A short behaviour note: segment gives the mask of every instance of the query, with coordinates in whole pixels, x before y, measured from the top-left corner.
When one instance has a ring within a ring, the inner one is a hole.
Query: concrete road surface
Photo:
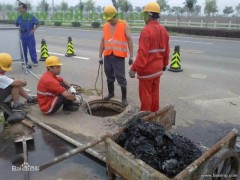
[[[240,57],[239,53],[240,47],[240,43],[239,39],[230,39],[220,38],[179,35],[177,36],[170,36],[170,46],[171,48],[170,61],[172,56],[173,50],[176,45],[180,45],[181,63],[184,72],[174,73],[169,71],[165,71],[161,79],[161,108],[172,103],[177,111],[175,130],[185,136],[200,143],[204,146],[210,147],[226,134],[230,129],[235,128],[240,129],[240,75],[239,71],[240,67]],[[68,28],[40,27],[35,33],[37,45],[38,55],[40,57],[41,40],[46,39],[49,55],[58,55],[63,63],[62,75],[68,81],[75,84],[78,84],[87,89],[93,89],[98,70],[98,53],[99,43],[102,35],[102,31],[96,30],[84,30],[77,28]],[[129,104],[140,105],[138,94],[138,79],[129,79],[128,74],[129,65],[126,60],[126,73],[128,84],[128,98]],[[32,93],[36,94],[37,79],[30,74],[25,74],[17,62],[15,62],[13,71],[9,73],[9,76],[23,78],[28,80],[27,88],[31,89]],[[68,37],[72,37],[72,42],[74,47],[75,57],[65,57]],[[39,77],[45,72],[44,62],[40,61],[39,66],[31,69],[34,74]],[[134,56],[136,56],[138,45],[139,33],[132,33],[134,45]],[[121,98],[120,88],[115,82],[116,90],[116,98]],[[106,79],[104,74],[104,94],[107,94]],[[98,89],[101,89],[100,79],[97,84]]]

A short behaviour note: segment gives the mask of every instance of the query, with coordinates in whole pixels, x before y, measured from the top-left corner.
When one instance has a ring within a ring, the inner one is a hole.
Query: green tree
[[[62,1],[61,6],[61,10],[63,11],[67,11],[69,6],[68,7],[68,3],[64,1]]]
[[[230,14],[234,12],[234,11],[232,6],[225,6],[224,10],[223,8],[223,13],[228,16]]]
[[[183,15],[187,12],[187,8],[186,7],[182,7],[179,12],[182,16]]]
[[[2,3],[0,3],[0,11],[2,11],[3,7]]]
[[[240,18],[240,2],[235,8],[236,12],[237,24],[239,24],[238,29],[240,28],[239,20]]]
[[[183,9],[179,6],[174,6],[171,8],[171,12],[175,14],[173,15],[176,15],[178,17],[181,9]]]
[[[112,0],[112,3],[114,7],[118,10],[118,5],[116,1],[117,0]]]
[[[37,8],[39,10],[46,12],[48,12],[49,8],[49,4],[45,1],[47,0],[42,0],[39,4]]]
[[[100,13],[102,12],[102,7],[101,6],[97,6],[96,9],[97,12]]]
[[[167,4],[169,3],[165,0],[157,0],[158,5],[159,4],[161,12],[164,12],[166,11],[171,7]]]
[[[85,3],[85,10],[88,12],[93,12],[95,8],[95,2],[92,0],[87,0]]]
[[[138,12],[142,12],[142,7],[138,6],[135,6],[135,11]]]
[[[80,1],[77,6],[78,6],[79,10],[82,11],[84,10],[85,3],[80,0]]]
[[[133,7],[129,0],[118,0],[117,5],[118,3],[118,7],[122,10],[121,11],[126,13],[133,10]]]
[[[188,13],[189,19],[190,17],[194,11],[194,7],[197,2],[197,0],[185,0],[184,4],[185,4],[186,9],[187,7]]]
[[[214,13],[218,12],[218,10],[216,0],[205,0],[204,14],[206,14],[208,16],[212,15],[211,14],[211,12],[213,16],[214,14]]]
[[[32,9],[32,4],[28,1],[27,0],[25,4],[27,5],[28,12],[29,11],[33,10]]]
[[[237,16],[239,16],[240,14],[240,2],[235,8]]]
[[[201,12],[201,8],[203,8],[199,5],[197,5],[196,4],[195,9],[194,11],[196,16],[199,16]]]
[[[13,9],[13,5],[9,4],[6,4],[5,9],[8,11],[12,11]]]

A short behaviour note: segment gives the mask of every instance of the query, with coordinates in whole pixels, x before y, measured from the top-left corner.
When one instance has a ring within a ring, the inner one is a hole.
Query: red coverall
[[[159,110],[159,102],[160,96],[159,98],[160,77],[162,74],[162,69],[168,65],[169,59],[169,50],[170,52],[169,43],[169,35],[167,31],[163,26],[159,24],[157,20],[152,20],[147,24],[141,32],[139,42],[139,46],[137,56],[131,68],[132,71],[136,71],[138,75],[139,83],[139,95],[141,103],[141,111],[150,111],[155,112]]]
[[[53,110],[58,100],[58,96],[66,90],[61,84],[63,82],[63,78],[59,76],[54,76],[48,71],[46,71],[42,76],[39,81],[37,87],[37,93],[38,103],[40,108],[43,113],[48,114]]]

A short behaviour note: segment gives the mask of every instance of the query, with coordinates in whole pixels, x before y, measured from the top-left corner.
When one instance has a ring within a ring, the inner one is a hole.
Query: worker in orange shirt
[[[51,114],[57,111],[63,106],[63,111],[76,111],[79,109],[79,105],[81,101],[81,97],[80,97],[76,94],[76,90],[67,82],[61,77],[59,76],[61,71],[61,68],[62,64],[57,56],[50,56],[46,59],[45,64],[47,70],[41,77],[38,83],[37,88],[37,96],[39,104],[39,106],[41,110],[44,114]]]
[[[144,11],[144,20],[146,25],[141,32],[139,40],[139,46],[137,55],[135,60],[133,64],[130,69],[129,74],[131,78],[134,78],[136,73],[139,80],[139,95],[141,103],[141,111],[150,111],[155,112],[159,110],[159,98],[160,100],[159,94],[160,78],[163,72],[166,68],[169,62],[169,35],[167,31],[158,21],[160,10],[160,6],[155,2],[150,2],[145,6]]]
[[[128,64],[131,65],[133,62],[133,45],[129,27],[126,22],[122,20],[117,17],[117,11],[114,6],[110,5],[104,8],[104,17],[107,21],[103,26],[103,35],[100,43],[99,54],[99,63],[103,65],[103,60],[102,56],[104,56],[104,68],[107,79],[108,87],[108,95],[103,99],[107,100],[114,97],[114,82],[116,77],[118,82],[121,87],[122,97],[122,102],[123,106],[128,106],[127,97],[127,83],[125,75],[125,59],[127,56],[127,47],[130,55]]]

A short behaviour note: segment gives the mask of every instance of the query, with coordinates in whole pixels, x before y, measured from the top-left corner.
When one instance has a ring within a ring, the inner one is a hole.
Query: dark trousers
[[[62,105],[65,106],[69,106],[73,105],[73,101],[67,99],[63,96],[61,94],[59,95],[58,96],[58,100],[56,104],[52,110],[51,113],[53,113],[60,109]],[[68,88],[62,81],[61,86],[67,89]]]
[[[117,81],[121,87],[126,87],[127,85],[127,83],[125,75],[125,58],[115,56],[112,54],[113,55],[105,56],[104,59],[104,68],[107,79],[107,83],[111,83],[115,82],[115,77],[117,80]]]
[[[69,100],[68,100],[64,97],[62,95],[58,95],[58,100],[56,104],[50,113],[53,113],[60,109],[62,105],[65,106],[69,106],[73,105],[73,101]]]
[[[4,102],[5,98],[6,99],[10,94],[11,96],[12,86],[8,86],[8,87],[4,89],[0,88],[0,102]]]

